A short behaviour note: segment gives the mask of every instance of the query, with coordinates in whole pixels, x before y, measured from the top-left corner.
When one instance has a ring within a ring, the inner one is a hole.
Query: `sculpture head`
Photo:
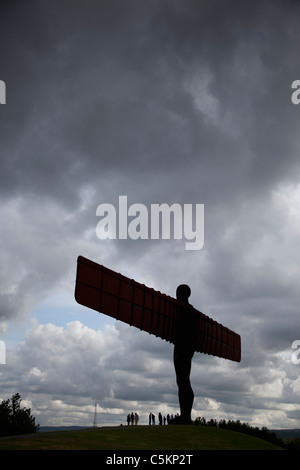
[[[181,301],[183,302],[187,302],[191,294],[191,290],[189,286],[185,284],[182,284],[178,286],[176,292],[176,298]]]

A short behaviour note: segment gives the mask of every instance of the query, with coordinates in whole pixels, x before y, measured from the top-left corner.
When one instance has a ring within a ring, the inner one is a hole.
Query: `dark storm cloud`
[[[286,55],[293,47],[298,34],[292,12],[285,12],[287,17],[284,26],[280,20],[283,4],[255,2],[248,6],[239,2],[230,2],[225,5],[219,2],[151,2],[151,8],[146,3],[113,1],[109,2],[62,2],[59,8],[52,3],[31,2],[29,7],[17,2],[6,8],[7,19],[2,35],[7,45],[3,63],[4,77],[7,81],[10,100],[9,118],[3,128],[4,166],[2,191],[28,191],[78,203],[77,190],[87,181],[96,186],[108,175],[121,172],[125,187],[130,186],[132,179],[149,182],[158,174],[172,174],[166,192],[172,192],[172,184],[179,179],[182,171],[188,169],[185,179],[191,181],[191,186],[200,188],[201,196],[207,200],[222,196],[233,197],[235,183],[237,192],[263,187],[292,168],[295,155],[286,153],[285,143],[291,133],[289,121],[280,122],[277,117],[286,95],[281,91],[290,84],[282,80],[282,70],[288,81],[291,75],[291,55]],[[215,99],[215,123],[208,121],[204,111],[195,105],[201,81]],[[221,127],[227,121],[232,133]]]

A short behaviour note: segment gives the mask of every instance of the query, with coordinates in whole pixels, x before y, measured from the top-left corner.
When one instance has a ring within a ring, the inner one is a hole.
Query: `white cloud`
[[[124,423],[127,412],[136,410],[141,416],[141,423],[146,424],[149,411],[178,412],[177,393],[172,357],[172,345],[118,322],[98,331],[87,327],[78,321],[68,323],[65,328],[51,324],[41,325],[37,323],[32,325],[23,342],[9,350],[6,367],[2,366],[0,378],[2,383],[2,398],[6,398],[17,390],[26,401],[30,401],[33,412],[41,424],[56,425],[76,424],[81,425],[92,425],[94,402],[98,404],[98,414],[99,425]],[[202,416],[218,419],[236,419],[248,409],[247,420],[254,423],[261,418],[261,425],[271,422],[274,411],[282,400],[292,404],[298,389],[298,379],[289,382],[289,389],[294,394],[288,399],[284,390],[287,384],[282,363],[279,368],[269,362],[269,370],[266,375],[266,368],[245,368],[241,365],[203,355],[195,354],[191,377],[192,384],[195,394],[193,417]],[[285,416],[275,422],[283,426]]]

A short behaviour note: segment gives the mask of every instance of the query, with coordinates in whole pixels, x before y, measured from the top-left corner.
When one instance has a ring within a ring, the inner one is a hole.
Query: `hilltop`
[[[238,432],[207,426],[150,426],[124,427],[100,428],[91,428],[83,430],[51,432],[45,432],[24,436],[8,437],[0,440],[0,450],[8,449],[15,450],[109,450],[121,451],[128,450],[226,450],[281,450],[282,448],[264,440]]]

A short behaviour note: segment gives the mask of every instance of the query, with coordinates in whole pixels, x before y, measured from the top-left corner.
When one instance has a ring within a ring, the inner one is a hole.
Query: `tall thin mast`
[[[94,418],[94,427],[97,427],[97,404],[95,401],[95,405]]]

